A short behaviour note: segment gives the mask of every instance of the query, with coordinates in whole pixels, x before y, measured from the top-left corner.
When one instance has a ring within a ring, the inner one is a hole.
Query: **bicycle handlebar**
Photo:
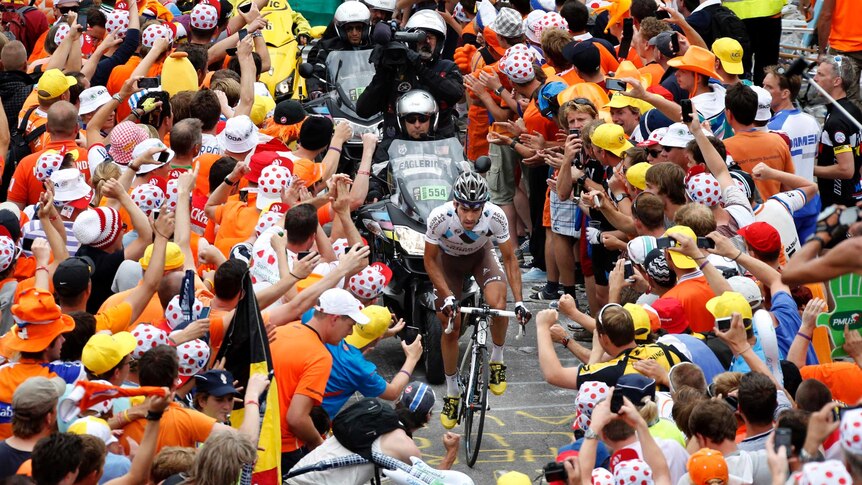
[[[458,312],[469,315],[472,314],[481,315],[491,317],[497,317],[516,318],[517,316],[515,312],[504,310],[500,310],[488,308],[489,309],[473,307],[459,307]],[[456,312],[453,312],[449,318],[446,329],[444,331],[446,335],[451,334],[454,329],[454,323]]]

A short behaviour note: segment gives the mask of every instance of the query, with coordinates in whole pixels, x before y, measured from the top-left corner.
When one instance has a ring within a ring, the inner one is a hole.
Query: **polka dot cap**
[[[606,8],[612,5],[612,2],[606,1],[595,0],[587,2],[588,8],[593,12],[599,9]]]
[[[862,454],[862,410],[857,409],[844,412],[842,418],[840,425],[840,438],[842,447],[847,451],[856,455]]]
[[[290,170],[286,167],[274,165],[264,167],[258,181],[258,193],[271,198],[279,197],[283,189],[289,186],[291,178]]]
[[[115,10],[107,14],[106,28],[107,32],[119,37],[124,37],[129,25],[129,12],[125,10],[119,10],[115,9]]]
[[[50,179],[51,174],[60,169],[64,157],[58,153],[53,151],[51,152],[46,152],[41,155],[34,166],[34,177],[40,182],[44,182]]]
[[[17,252],[16,243],[8,236],[0,236],[0,272],[5,271],[14,263]]]
[[[336,257],[340,257],[345,254],[346,250],[349,246],[349,244],[346,238],[339,238],[334,242],[333,246],[333,250],[336,256]]]
[[[535,79],[535,71],[533,65],[534,57],[527,47],[522,44],[517,44],[507,50],[505,54],[499,61],[500,70],[513,82],[518,83],[525,83]]]
[[[152,325],[146,324],[140,324],[133,329],[131,333],[137,340],[137,346],[130,354],[133,359],[140,359],[145,352],[159,345],[170,345],[167,333],[164,331]]]
[[[195,6],[191,12],[190,17],[191,27],[202,30],[209,30],[213,29],[217,26],[218,18],[218,12],[214,6],[202,3]]]
[[[572,430],[587,430],[590,425],[590,420],[591,414],[595,406],[601,401],[609,397],[609,388],[605,383],[598,381],[588,381],[582,385],[576,398],[576,415],[575,420],[572,426]]]
[[[180,303],[180,295],[175,295],[168,304],[165,311],[165,317],[170,328],[173,329],[178,325],[184,321],[184,317]],[[192,309],[193,320],[197,320],[203,310],[204,306],[202,302],[195,298]]]
[[[173,42],[174,38],[172,30],[168,26],[161,24],[152,24],[142,31],[141,42],[146,47],[153,47],[157,39],[164,38],[168,40],[168,42]]]
[[[558,28],[568,31],[568,25],[565,19],[557,12],[546,12],[535,27],[537,37],[541,42],[541,36],[545,29]]]
[[[276,224],[281,218],[282,214],[276,212],[269,211],[260,213],[258,222],[255,228],[255,233],[258,237],[265,231]]]
[[[210,348],[205,342],[199,339],[191,340],[176,347],[179,360],[179,377],[188,377],[193,376],[205,368],[210,356]]]
[[[130,195],[131,198],[140,209],[148,215],[157,210],[161,207],[165,199],[165,194],[158,186],[147,183],[138,186],[133,189]]]
[[[823,462],[818,462],[806,463],[803,467],[802,471],[794,474],[795,482],[801,485],[851,485],[854,481],[842,463],[836,460],[828,460]]]
[[[171,179],[166,182],[165,199],[164,208],[167,210],[172,211],[176,210],[177,203],[178,199],[178,179]]]
[[[615,485],[613,474],[605,468],[595,468],[592,472],[592,485]]]
[[[350,278],[348,285],[348,289],[357,297],[363,299],[371,299],[377,297],[391,278],[392,272],[387,266],[381,263],[375,263],[368,266],[358,273]]]
[[[653,474],[651,469],[647,463],[639,459],[625,460],[616,465],[614,472],[614,481],[615,485],[653,485]]]
[[[71,31],[71,27],[65,23],[60,23],[55,33],[54,40],[55,44],[59,45],[69,35]]]
[[[710,208],[718,205],[721,199],[721,188],[715,177],[707,173],[699,173],[688,178],[686,182],[686,192],[689,198],[694,202],[703,204]]]

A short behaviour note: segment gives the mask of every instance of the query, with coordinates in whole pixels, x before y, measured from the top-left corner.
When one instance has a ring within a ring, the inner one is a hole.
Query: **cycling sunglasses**
[[[616,307],[623,308],[622,306],[616,303],[609,303],[602,307],[597,316],[595,320],[596,326],[596,330],[601,334],[607,334],[604,327],[603,323],[602,318],[605,312],[609,308]]]
[[[430,120],[430,116],[426,115],[418,114],[409,114],[402,119],[409,124],[413,124],[417,122],[424,123],[428,122]]]
[[[478,210],[482,208],[484,206],[485,202],[480,202],[472,203],[460,201],[456,201],[459,205],[463,206],[465,209],[470,210]]]
[[[592,101],[586,98],[575,98],[565,103],[567,105],[586,105],[591,107],[595,110],[595,106]]]

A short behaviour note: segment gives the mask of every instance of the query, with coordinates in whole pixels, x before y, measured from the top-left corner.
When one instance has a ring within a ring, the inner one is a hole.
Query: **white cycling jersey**
[[[507,219],[505,214],[500,207],[489,202],[485,203],[482,214],[473,230],[464,229],[457,214],[453,202],[450,201],[432,210],[428,218],[428,223],[425,238],[426,242],[440,247],[445,253],[454,256],[462,256],[472,254],[478,251],[493,237],[500,243],[508,241],[510,236]]]

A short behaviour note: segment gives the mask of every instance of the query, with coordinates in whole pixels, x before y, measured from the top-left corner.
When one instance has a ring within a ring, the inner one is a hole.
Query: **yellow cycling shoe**
[[[501,395],[507,390],[506,373],[506,366],[501,362],[490,362],[490,371],[489,388],[494,395]]]
[[[457,424],[459,407],[460,401],[460,397],[447,397],[444,398],[443,409],[440,415],[441,423],[445,429],[452,429]]]

